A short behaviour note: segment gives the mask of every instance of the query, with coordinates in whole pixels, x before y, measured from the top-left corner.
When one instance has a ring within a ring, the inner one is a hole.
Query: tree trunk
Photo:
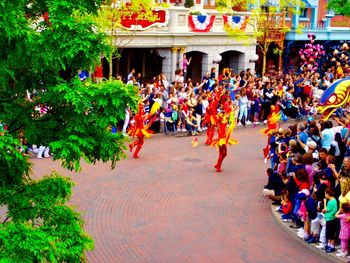
[[[109,79],[112,80],[113,76],[112,77],[113,69],[113,59],[112,61],[113,55],[111,51],[109,58]]]
[[[266,70],[266,59],[269,46],[269,42],[268,44],[265,40],[265,42],[262,49],[263,57],[262,73],[262,77],[265,74]]]
[[[263,52],[263,58],[262,73],[262,77],[265,73],[266,69],[266,60],[267,52],[263,51],[262,54]]]

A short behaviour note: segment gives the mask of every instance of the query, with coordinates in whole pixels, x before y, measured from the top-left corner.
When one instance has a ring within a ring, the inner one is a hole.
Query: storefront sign
[[[153,16],[149,17],[147,17],[145,13],[141,11],[140,13],[133,13],[132,15],[122,16],[121,21],[121,27],[122,27],[128,30],[145,30],[155,26],[160,27],[164,27],[168,25],[169,19],[169,12],[166,10],[152,10]],[[145,14],[144,16],[142,15]]]

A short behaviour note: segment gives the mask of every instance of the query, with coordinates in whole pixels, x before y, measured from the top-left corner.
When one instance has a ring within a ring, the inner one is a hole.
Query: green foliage
[[[1,136],[0,134],[0,198],[0,206],[6,202],[6,198],[3,194],[3,189],[10,189],[15,186],[23,184],[28,181],[31,165],[28,161],[28,158],[22,155],[19,150],[21,146],[18,140],[6,132]]]
[[[55,173],[48,176],[8,192],[8,216],[11,217],[11,221],[0,225],[0,257],[4,262],[8,261],[15,262],[33,262],[38,261],[61,262],[79,262],[85,260],[83,252],[84,250],[93,248],[93,242],[82,229],[83,222],[79,214],[65,204],[69,199],[71,195],[72,182],[67,178],[63,177]]]
[[[235,10],[237,9],[241,11],[250,11],[248,24],[245,30],[226,28],[228,34],[237,40],[246,44],[252,44],[257,38],[258,43],[261,47],[266,46],[264,43],[265,39],[269,37],[271,33],[277,31],[285,33],[290,29],[282,23],[282,16],[284,16],[283,11],[288,9],[289,13],[295,13],[299,12],[301,7],[305,5],[301,0],[279,0],[279,5],[270,5],[268,0],[264,0],[257,2],[254,0],[219,0],[218,5],[218,9],[220,12],[233,15]]]
[[[120,81],[107,81],[100,84],[96,84],[88,82],[81,82],[77,77],[69,83],[64,82],[45,92],[39,94],[41,103],[47,105],[50,109],[46,115],[40,116],[32,120],[27,126],[26,135],[34,141],[37,142],[43,141],[42,132],[46,134],[45,141],[49,142],[55,159],[61,159],[63,166],[71,170],[73,169],[78,170],[80,158],[83,157],[90,162],[102,161],[104,162],[111,161],[113,169],[117,161],[124,156],[124,146],[125,137],[119,133],[113,135],[110,131],[110,127],[124,118],[127,101],[131,108],[136,108],[138,100],[136,91],[133,86],[126,86]]]
[[[294,29],[296,33],[301,34],[302,33],[304,29],[304,25],[300,24],[297,25],[299,26],[295,29]]]
[[[106,4],[99,10],[98,14],[94,19],[98,29],[100,32],[104,32],[109,31],[111,35],[115,35],[116,31],[122,30],[121,25],[121,19],[126,18],[133,17],[136,21],[146,19],[150,21],[154,21],[158,18],[153,14],[153,10],[158,6],[167,7],[167,4],[157,5],[154,0],[133,0],[132,4],[122,1],[106,1]]]
[[[350,3],[349,1],[337,0],[329,0],[328,3],[328,10],[332,10],[337,14],[346,16],[350,16]]]
[[[263,59],[262,74],[264,73],[266,65],[266,55],[271,42],[281,42],[284,35],[289,29],[284,22],[285,14],[286,10],[291,13],[298,13],[305,4],[300,0],[280,0],[275,4],[271,4],[271,1],[267,0],[255,1],[257,0],[218,0],[218,11],[224,13],[232,15],[234,14],[241,15],[234,11],[249,11],[249,21],[245,30],[233,29],[229,27],[225,28],[229,36],[231,36],[235,39],[246,44],[255,44],[255,40],[258,46],[264,55]]]
[[[217,3],[217,8],[219,12],[231,14],[234,11],[247,11],[248,9],[249,4],[254,4],[254,2],[250,0],[218,0]]]
[[[185,0],[185,4],[183,5],[187,8],[191,8],[190,7],[194,6],[194,0]]]
[[[164,8],[169,8],[170,6],[170,4],[166,2],[158,3],[158,1],[156,5],[161,7]]]
[[[191,15],[203,15],[203,12],[198,10],[192,10],[188,13]]]
[[[93,242],[83,230],[83,221],[77,212],[66,204],[72,193],[72,182],[56,173],[39,180],[34,180],[30,178],[31,168],[30,159],[21,153],[22,143],[25,137],[30,144],[49,145],[55,159],[60,159],[64,167],[73,170],[80,170],[80,162],[82,158],[91,163],[98,161],[110,162],[113,169],[118,160],[124,157],[125,139],[121,134],[111,134],[110,127],[124,118],[126,106],[136,109],[138,97],[135,88],[116,81],[107,81],[100,84],[92,84],[89,79],[83,82],[78,79],[77,72],[81,69],[90,70],[96,62],[100,62],[100,54],[111,50],[105,33],[96,31],[95,18],[103,1],[96,0],[41,0],[37,1],[25,0],[1,1],[2,14],[0,18],[0,121],[8,126],[8,131],[0,131],[0,205],[7,209],[6,219],[0,226],[0,262],[77,262],[84,261],[84,251],[93,248]],[[44,106],[48,112],[42,113],[35,109],[39,105]],[[37,93],[31,100],[27,100],[27,91]],[[49,13],[49,18],[45,20],[41,19],[44,12]]]
[[[273,52],[273,54],[278,55],[282,54],[283,52],[283,50],[277,47],[272,50]]]
[[[98,12],[98,15],[94,17],[94,21],[96,25],[95,29],[99,32],[103,33],[107,32],[109,36],[107,40],[111,47],[111,49],[106,54],[109,59],[110,73],[110,78],[112,78],[113,69],[112,61],[112,57],[118,57],[118,50],[124,47],[125,43],[130,42],[128,41],[119,40],[116,36],[121,32],[127,30],[122,27],[122,19],[130,19],[134,20],[136,25],[144,20],[152,21],[156,21],[158,18],[158,16],[152,12],[157,7],[161,7],[165,8],[169,5],[165,3],[160,4],[156,4],[154,0],[139,0],[127,1],[107,0],[102,7]],[[134,30],[127,29],[128,33],[126,34],[132,39],[137,28],[137,25]]]

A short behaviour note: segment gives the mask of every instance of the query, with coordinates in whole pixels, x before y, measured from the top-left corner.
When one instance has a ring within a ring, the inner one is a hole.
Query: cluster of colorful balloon
[[[332,49],[331,50],[328,54],[324,69],[326,72],[327,68],[331,68],[333,67],[337,69],[340,68],[344,68],[346,71],[349,67],[350,61],[349,59],[350,55],[349,45],[347,42],[341,41],[340,40],[340,44]],[[343,73],[339,70],[337,70],[337,76],[339,72],[340,76],[337,77],[344,77],[340,75]]]
[[[301,60],[301,65],[303,69],[310,71],[313,73],[317,72],[319,67],[321,57],[325,55],[325,51],[323,45],[318,44],[316,45],[314,44],[316,37],[314,33],[309,33],[307,36],[310,42],[310,43],[305,44],[305,47],[300,49],[299,52],[299,56]]]

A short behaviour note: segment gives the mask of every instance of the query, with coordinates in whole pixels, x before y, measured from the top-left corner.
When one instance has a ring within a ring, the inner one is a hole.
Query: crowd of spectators
[[[317,115],[317,103],[323,91],[328,87],[339,77],[336,73],[336,69],[331,67],[322,76],[318,73],[314,73],[306,70],[294,75],[280,73],[272,74],[265,73],[262,77],[257,76],[249,69],[236,73],[228,67],[217,73],[215,66],[203,76],[201,81],[194,81],[189,78],[184,78],[182,69],[176,70],[174,80],[170,81],[163,73],[155,77],[150,81],[144,84],[140,73],[136,74],[134,68],[127,76],[125,83],[139,87],[140,98],[144,104],[146,112],[156,101],[162,106],[158,114],[159,124],[157,128],[153,127],[154,131],[162,133],[175,132],[187,132],[191,135],[206,129],[205,123],[202,123],[211,96],[219,92],[224,99],[228,98],[232,108],[237,126],[256,125],[267,122],[267,118],[270,112],[271,105],[279,104],[282,115],[282,120],[287,120],[288,118],[301,119]]]
[[[332,121],[316,121],[311,118],[306,122],[292,125],[286,128],[281,128],[271,133],[269,142],[271,166],[267,169],[268,181],[262,193],[272,200],[274,204],[281,205],[276,209],[282,213],[281,219],[286,222],[295,222],[293,227],[298,228],[298,236],[309,243],[321,242],[317,247],[325,250],[326,254],[335,252],[335,241],[341,239],[341,248],[336,255],[340,257],[348,256],[348,240],[350,236],[350,150],[349,127],[350,117],[345,113],[343,118]]]
[[[181,69],[176,70],[174,81],[169,81],[163,73],[155,77],[151,82],[143,83],[140,75],[136,76],[134,69],[128,76],[126,82],[139,88],[141,100],[144,104],[146,113],[156,101],[161,107],[158,114],[159,120],[158,133],[187,132],[193,135],[206,129],[206,125],[202,122],[211,97],[220,94],[222,101],[229,101],[233,111],[231,121],[236,121],[237,126],[253,126],[267,122],[271,106],[279,104],[283,121],[289,118],[300,120],[297,124],[275,130],[269,134],[269,153],[270,167],[267,171],[268,181],[263,193],[278,206],[283,221],[294,223],[293,227],[298,228],[298,235],[309,243],[321,242],[318,247],[324,249],[326,253],[335,253],[335,244],[340,238],[342,245],[336,256],[344,257],[348,255],[348,247],[347,242],[350,237],[350,128],[349,106],[337,110],[333,121],[316,121],[318,103],[323,91],[339,78],[346,77],[338,74],[339,70],[332,67],[322,74],[304,71],[294,75],[280,73],[274,74],[265,74],[261,77],[254,75],[250,68],[237,74],[227,68],[218,74],[215,67],[205,74],[200,82],[195,82],[190,79],[185,79]],[[218,112],[222,110],[219,105]]]

